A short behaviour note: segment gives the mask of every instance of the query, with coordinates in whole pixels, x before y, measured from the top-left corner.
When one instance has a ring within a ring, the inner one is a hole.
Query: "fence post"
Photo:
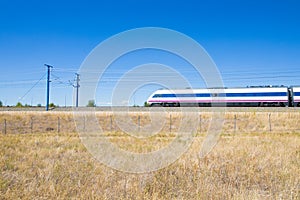
[[[272,132],[272,128],[271,119],[271,113],[268,114],[269,124],[269,131]]]
[[[199,124],[200,134],[202,131],[202,120],[201,115],[200,113],[199,120]]]
[[[236,133],[237,125],[237,115],[235,113],[234,118],[234,133]]]
[[[170,118],[169,121],[170,122],[169,125],[169,131],[171,134],[172,130],[172,115],[170,113],[169,118]]]
[[[58,117],[57,120],[58,120],[57,123],[57,131],[59,134],[60,130],[60,117]]]
[[[140,132],[140,115],[138,115],[138,132]]]
[[[4,119],[4,134],[8,133],[6,131],[7,126],[6,119]]]
[[[86,120],[86,116],[84,114],[83,125],[83,130],[85,133]]]
[[[113,123],[112,119],[112,115],[110,115],[110,132],[112,132],[112,123]]]
[[[31,128],[31,135],[33,132],[33,117],[31,117],[30,130]]]

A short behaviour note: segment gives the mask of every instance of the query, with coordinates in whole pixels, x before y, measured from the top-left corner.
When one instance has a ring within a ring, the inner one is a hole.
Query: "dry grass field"
[[[1,128],[3,131],[3,119],[7,120],[7,129],[14,121],[18,124],[14,127],[29,127],[29,131],[15,128],[5,134],[0,133],[0,199],[121,199],[300,199],[300,151],[299,116],[299,112],[271,113],[271,132],[269,125],[269,113],[244,112],[240,113],[226,113],[226,120],[219,142],[210,154],[203,158],[198,157],[210,117],[210,113],[201,113],[202,118],[201,131],[199,130],[190,149],[177,161],[166,168],[153,172],[141,174],[130,174],[114,170],[96,161],[88,152],[82,143],[71,122],[72,115],[64,113],[34,113],[19,112],[15,113],[0,113]],[[167,145],[173,138],[168,129],[168,124],[161,134],[151,137],[148,141],[135,139],[117,130],[110,133],[110,114],[99,115],[99,123],[108,128],[106,132],[108,137],[121,148],[135,152],[152,151]],[[172,130],[176,131],[178,119],[174,118]],[[32,117],[37,122],[30,126]],[[17,134],[17,130],[27,134]],[[59,132],[57,128],[57,121],[59,121]],[[141,123],[145,123],[141,118]]]
[[[291,109],[276,111],[278,108],[264,111],[265,109],[260,111],[236,108],[239,111],[231,110],[223,114],[224,120],[224,124],[222,130],[223,133],[234,133],[238,134],[243,133],[264,133],[268,132],[277,133],[300,133],[300,110],[289,110]],[[37,111],[0,111],[0,133],[10,133],[14,134],[27,133],[52,133],[56,132],[71,133],[77,132],[72,111],[57,111],[53,112]],[[98,122],[104,132],[122,132],[114,120],[117,118],[118,112],[103,111],[98,111],[94,114],[97,116]],[[181,125],[182,113],[177,111],[173,112],[155,112],[159,116],[164,116],[165,121],[161,131],[165,133],[169,132],[177,132]],[[198,127],[197,133],[206,133],[211,124],[213,114],[214,113],[208,110],[203,111],[199,110]],[[134,111],[130,111],[129,116],[133,122],[137,125],[139,120],[140,126],[144,126],[150,123],[150,117],[149,112]],[[88,127],[88,120],[85,120],[85,127]]]

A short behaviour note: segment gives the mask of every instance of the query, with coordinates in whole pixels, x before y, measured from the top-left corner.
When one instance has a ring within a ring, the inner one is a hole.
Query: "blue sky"
[[[219,1],[215,0],[209,1],[139,0],[117,1],[35,1],[1,0],[0,5],[0,100],[6,105],[13,105],[20,101],[24,104],[45,104],[45,63],[54,65],[51,87],[51,101],[62,106],[72,104],[73,87],[68,83],[75,78],[75,74],[89,52],[101,42],[109,37],[125,30],[142,27],[162,27],[172,29],[183,33],[194,39],[202,45],[215,62],[219,69],[223,78],[225,86],[232,87],[254,85],[300,85],[300,2],[296,0],[257,0],[247,1],[229,0]],[[141,104],[145,101],[146,92],[133,98],[135,104]],[[108,100],[106,93],[97,95],[99,104],[105,104]],[[192,76],[187,75],[195,87],[201,87]],[[40,78],[42,80],[30,90]],[[180,66],[178,70],[184,70],[184,66]],[[147,91],[152,92],[153,88]]]

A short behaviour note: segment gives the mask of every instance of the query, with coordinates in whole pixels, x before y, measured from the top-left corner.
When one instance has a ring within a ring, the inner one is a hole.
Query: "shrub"
[[[21,102],[18,102],[16,105],[16,107],[23,107],[23,106]]]
[[[53,108],[57,106],[53,103],[51,103],[50,102],[49,107],[52,107]]]
[[[87,106],[88,107],[96,107],[95,100],[89,100]]]

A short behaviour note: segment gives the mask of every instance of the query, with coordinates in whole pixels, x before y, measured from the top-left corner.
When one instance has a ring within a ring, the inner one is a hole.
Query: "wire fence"
[[[225,114],[222,129],[222,133],[234,134],[247,133],[300,133],[300,112],[230,112]],[[73,114],[51,113],[51,114],[43,112],[36,114],[23,112],[19,113],[10,112],[0,114],[0,131],[4,134],[22,134],[45,133],[49,133],[53,132],[60,133],[73,133],[77,132],[76,125]],[[103,132],[123,132],[122,128],[119,127],[117,121],[116,123],[117,114],[107,112],[96,114],[97,123]],[[164,117],[165,121],[159,132],[166,133],[177,133],[182,125],[182,117],[179,113],[166,112]],[[208,112],[199,113],[197,132],[195,133],[205,133],[214,125],[212,120],[213,114]],[[135,125],[139,131],[144,126],[151,123],[151,117],[146,113],[133,112],[129,114],[130,119]],[[88,127],[91,126],[89,119],[84,117],[82,120],[82,129],[88,131]]]

